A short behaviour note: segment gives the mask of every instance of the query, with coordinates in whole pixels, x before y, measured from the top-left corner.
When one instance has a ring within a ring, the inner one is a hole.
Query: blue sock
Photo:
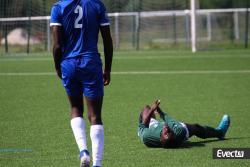
[[[89,156],[89,154],[88,150],[82,150],[80,153],[80,158],[86,155]]]

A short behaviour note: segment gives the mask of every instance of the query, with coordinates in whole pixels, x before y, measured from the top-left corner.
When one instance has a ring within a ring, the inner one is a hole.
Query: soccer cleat
[[[82,150],[80,153],[80,167],[90,167],[90,159],[89,152],[86,150]]]
[[[222,133],[220,137],[219,135],[219,139],[223,140],[225,137],[225,135],[230,125],[230,119],[229,115],[224,115],[221,120],[220,124],[219,125],[216,129],[221,131]]]

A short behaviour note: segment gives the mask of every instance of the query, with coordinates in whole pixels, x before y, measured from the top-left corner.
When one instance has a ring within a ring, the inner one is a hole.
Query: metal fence
[[[117,49],[127,50],[134,49],[155,49],[159,48],[178,49],[191,49],[190,38],[191,38],[190,25],[190,10],[171,10],[167,11],[157,11],[135,12],[108,13],[111,24],[111,29],[115,47]],[[196,19],[197,33],[197,49],[213,49],[232,48],[239,47],[243,48],[248,46],[249,33],[249,19],[248,15],[249,11],[243,8],[239,8],[235,9],[220,9],[196,10],[197,20]],[[51,34],[49,26],[49,16],[39,16],[37,17],[26,17],[4,18],[0,18],[0,37],[1,41],[0,48],[0,52],[32,52],[51,51]],[[15,36],[21,36],[22,42],[19,41],[13,42]]]

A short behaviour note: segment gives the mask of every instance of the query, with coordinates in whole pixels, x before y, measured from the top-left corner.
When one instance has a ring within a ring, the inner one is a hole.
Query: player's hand
[[[110,83],[110,71],[104,71],[103,75],[104,85],[105,86],[109,85]]]
[[[160,104],[160,100],[156,100],[151,106],[151,111],[157,111],[157,109],[158,109]]]

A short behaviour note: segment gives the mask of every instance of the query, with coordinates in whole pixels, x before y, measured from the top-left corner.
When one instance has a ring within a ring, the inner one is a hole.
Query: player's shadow
[[[233,138],[227,138],[223,140],[216,139],[212,139],[199,141],[187,141],[183,143],[181,147],[178,148],[182,149],[195,147],[203,147],[208,143],[218,142],[222,142],[228,140],[236,140],[249,139],[250,137],[237,137]]]

